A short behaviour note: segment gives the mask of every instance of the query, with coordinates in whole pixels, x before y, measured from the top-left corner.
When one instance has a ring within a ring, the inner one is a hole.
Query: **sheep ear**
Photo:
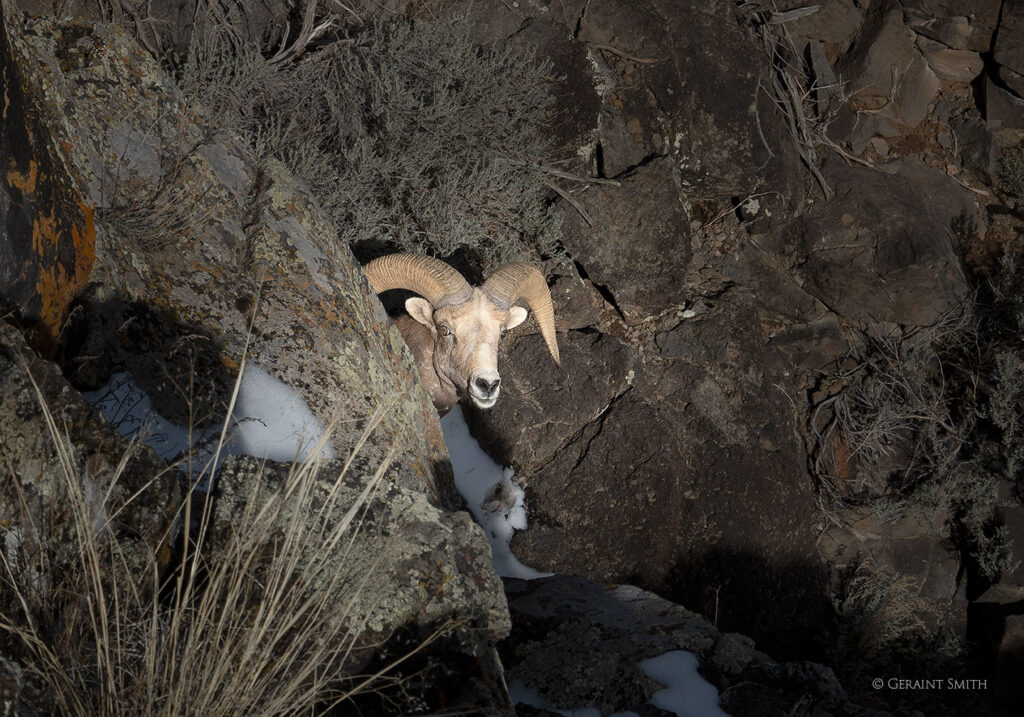
[[[518,306],[513,306],[509,309],[510,317],[506,325],[506,329],[512,329],[524,322],[528,316],[528,312],[525,308]]]
[[[405,301],[405,307],[408,314],[415,320],[433,330],[434,326],[432,317],[433,315],[433,306],[426,299],[419,297],[411,297]]]

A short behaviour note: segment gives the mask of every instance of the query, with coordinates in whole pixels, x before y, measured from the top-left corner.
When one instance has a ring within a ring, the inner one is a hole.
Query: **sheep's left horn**
[[[501,266],[482,284],[482,289],[498,302],[506,307],[521,299],[528,304],[538,324],[550,354],[556,363],[560,366],[559,350],[556,339],[553,304],[546,281],[542,273],[533,266],[522,263],[514,263]]]
[[[379,293],[392,289],[405,289],[415,292],[426,299],[436,308],[446,304],[457,304],[467,301],[472,295],[473,289],[458,271],[443,261],[424,255],[402,253],[383,256],[372,261],[362,268],[375,291]]]

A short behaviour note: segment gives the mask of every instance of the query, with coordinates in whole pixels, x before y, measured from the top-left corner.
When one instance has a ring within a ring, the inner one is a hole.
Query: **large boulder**
[[[829,162],[824,171],[826,178],[841,190],[833,200],[815,205],[792,226],[793,240],[800,248],[803,256],[795,271],[804,289],[838,314],[864,327],[884,323],[914,326],[929,325],[968,296],[968,284],[954,239],[956,231],[976,226],[976,211],[973,200],[963,187],[940,171],[909,162],[893,162],[884,172],[835,162]]]
[[[416,650],[430,662],[442,661],[446,706],[499,713],[510,706],[493,646],[510,632],[509,614],[500,579],[494,571],[483,531],[465,511],[448,512],[431,505],[424,493],[405,487],[388,472],[382,484],[374,487],[378,465],[358,455],[353,462],[328,461],[309,474],[298,475],[293,466],[241,456],[228,458],[219,475],[215,510],[204,558],[214,565],[231,560],[236,543],[231,536],[246,529],[238,524],[238,517],[273,504],[261,514],[273,516],[248,546],[260,557],[283,553],[281,546],[294,536],[295,521],[311,528],[300,534],[315,538],[298,549],[291,570],[301,588],[295,591],[294,602],[315,601],[327,607],[322,622],[324,632],[340,618],[344,637],[352,641],[339,651],[339,665],[347,674],[362,674],[399,631],[422,639],[436,630],[444,638]],[[337,550],[324,550],[322,544],[350,518],[353,507],[359,507],[356,517],[342,533]],[[445,651],[476,665],[455,675],[443,662]],[[257,563],[257,570],[284,565],[266,556]],[[314,624],[309,643],[325,639]],[[398,646],[397,657],[406,658],[412,645]],[[261,590],[251,593],[257,606],[264,598]],[[424,678],[429,689],[434,673]],[[294,489],[308,480],[308,489]],[[414,686],[402,688],[413,695]]]
[[[18,320],[29,340],[4,324],[0,352],[0,454],[3,540],[23,543],[24,509],[49,511],[37,522],[55,551],[74,551],[60,503],[60,477],[38,401],[22,367],[26,361],[61,429],[71,435],[75,476],[88,500],[140,493],[114,524],[131,537],[140,557],[124,556],[129,572],[139,563],[163,569],[172,557],[170,522],[185,501],[177,492],[181,476],[146,450],[114,490],[108,487],[124,443],[82,398],[79,389],[103,387],[115,372],[124,374],[151,399],[153,412],[200,435],[223,426],[242,358],[264,370],[257,373],[305,406],[330,433],[330,451],[343,460],[359,449],[351,484],[335,486],[342,464],[327,463],[308,490],[334,500],[334,513],[293,514],[292,521],[336,521],[350,509],[368,472],[390,460],[392,466],[364,518],[367,528],[336,560],[353,559],[366,592],[331,593],[331,573],[303,573],[313,600],[339,614],[350,608],[360,656],[346,668],[360,669],[401,632],[396,660],[436,632],[452,634],[449,658],[484,663],[488,684],[466,704],[499,714],[508,707],[492,645],[508,630],[507,609],[482,535],[465,514],[445,512],[457,503],[439,421],[407,349],[347,247],[340,244],[313,197],[276,161],[259,162],[238,140],[204,124],[200,108],[186,106],[166,73],[117,26],[23,18],[4,2],[0,46],[6,100],[0,150],[8,161],[0,193],[6,213],[0,236],[0,305]],[[288,466],[232,457],[218,476],[215,527],[204,565],[215,571],[233,533],[251,529],[239,508],[251,494],[269,504],[289,504]],[[273,525],[243,568],[245,578],[270,571],[284,531]],[[130,573],[148,585],[154,570]],[[374,414],[374,429],[361,440]],[[268,392],[255,400],[277,401]]]
[[[178,480],[148,447],[130,446],[64,378],[58,366],[37,356],[14,326],[0,321],[0,546],[8,562],[2,573],[5,589],[0,592],[0,613],[6,617],[21,614],[21,606],[9,589],[7,568],[26,580],[17,589],[35,589],[42,595],[56,587],[67,573],[82,570],[77,514],[82,516],[101,533],[110,530],[117,536],[125,565],[145,576],[153,568],[163,571],[170,567],[171,551],[181,527],[175,518],[183,497]],[[82,505],[82,514],[73,512]]]
[[[939,89],[939,81],[915,45],[914,35],[905,25],[901,5],[895,0],[884,1],[872,4],[858,39],[840,66],[840,73],[849,79],[847,92],[855,109],[866,109],[905,128],[914,128],[926,118],[929,106]]]
[[[977,52],[988,52],[1000,18],[1001,7],[1006,5],[1000,0],[902,0],[901,4],[908,23],[915,32],[938,41],[955,50],[969,50]]]
[[[33,344],[49,355],[57,354],[81,384],[95,389],[115,371],[128,371],[153,400],[156,412],[178,422],[198,420],[197,430],[222,422],[233,379],[243,355],[301,395],[323,426],[337,419],[365,419],[379,406],[387,407],[382,429],[363,449],[380,459],[397,443],[401,478],[437,495],[448,492],[446,452],[435,412],[418,380],[412,359],[346,246],[340,245],[314,199],[274,161],[260,164],[235,140],[201,123],[199,109],[186,106],[166,74],[116,25],[62,23],[49,19],[22,20],[9,2],[4,4],[2,48],[8,102],[2,150],[12,163],[3,180],[8,211],[0,247],[0,299],[32,327]],[[338,430],[331,436],[334,449],[342,456],[354,446],[359,430]]]

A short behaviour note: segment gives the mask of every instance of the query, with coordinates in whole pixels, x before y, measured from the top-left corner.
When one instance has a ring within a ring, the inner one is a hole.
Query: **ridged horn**
[[[559,351],[556,339],[553,304],[545,278],[537,268],[523,263],[511,263],[499,267],[483,284],[482,289],[500,303],[509,306],[521,298],[529,305],[550,353],[556,364],[560,365]]]
[[[447,304],[458,304],[471,298],[473,289],[459,272],[444,262],[434,258],[417,254],[402,253],[384,256],[372,261],[363,268],[375,292],[379,293],[392,289],[404,289],[417,293],[431,303],[435,308]]]

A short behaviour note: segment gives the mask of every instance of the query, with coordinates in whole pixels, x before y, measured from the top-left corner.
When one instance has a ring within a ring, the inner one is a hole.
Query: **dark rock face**
[[[670,306],[682,304],[686,298],[686,288],[682,280],[690,259],[689,224],[680,199],[679,191],[672,181],[672,163],[666,159],[661,159],[639,168],[618,187],[606,185],[593,188],[581,201],[594,224],[590,227],[577,212],[569,213],[563,223],[564,242],[578,264],[584,267],[589,279],[607,291],[610,299],[628,324],[636,324]]]
[[[489,43],[504,40],[535,51],[554,63],[557,141],[567,158],[579,156],[591,175],[619,178],[661,156],[677,187],[701,197],[720,199],[749,195],[767,186],[789,186],[796,169],[784,152],[772,155],[761,136],[774,147],[781,135],[771,106],[757,90],[762,71],[752,41],[737,22],[731,2],[679,3],[663,0],[588,2],[576,1],[549,5],[531,2],[485,9],[472,2],[455,3],[451,14],[467,13],[477,39]]]
[[[998,31],[995,41],[993,52],[993,59],[1001,65],[1018,74],[1024,74],[1024,3],[1019,0],[1006,0],[1003,4]]]
[[[846,188],[833,201],[815,206],[793,226],[794,235],[806,257],[796,270],[805,289],[838,314],[865,325],[880,321],[897,324],[928,325],[967,296],[968,287],[952,237],[958,223],[970,223],[975,215],[973,204],[961,186],[936,170],[904,162],[891,168],[891,174],[834,163],[825,174],[837,186]],[[911,214],[907,207],[918,208]]]
[[[603,714],[627,709],[642,715],[667,715],[646,702],[661,687],[639,670],[636,663],[676,650],[685,650],[699,659],[701,675],[718,689],[721,709],[736,717],[792,714],[847,715],[870,714],[850,702],[830,668],[807,662],[778,663],[756,649],[752,640],[736,633],[722,633],[706,619],[664,599],[629,585],[603,585],[579,578],[560,576],[532,582],[508,581],[507,588],[515,628],[503,647],[503,656],[509,668],[508,677],[538,691],[551,707],[570,709],[585,704],[599,708]],[[517,714],[553,714],[544,712],[517,711]]]
[[[728,2],[694,3],[686,6],[658,1],[637,3],[617,1],[587,5],[579,19],[578,38],[589,45],[604,80],[603,97],[606,107],[598,137],[607,176],[616,176],[647,156],[672,156],[681,183],[701,195],[732,196],[750,190],[760,149],[752,129],[755,122],[756,88],[760,69],[751,54],[749,40],[738,27]],[[630,63],[627,56],[643,59],[643,63]]]
[[[768,188],[793,186],[793,146],[773,139],[771,112],[757,115],[777,156],[766,168],[749,164],[758,149],[755,105],[738,103],[761,70],[746,64],[756,50],[742,32],[707,25],[727,12],[720,4],[674,11],[646,2],[630,14],[618,3],[600,3],[488,26],[492,42],[513,27],[529,28],[529,22],[565,22],[590,49],[602,102],[591,173],[617,178],[621,185],[598,184],[579,194],[562,227],[577,275],[557,278],[554,291],[565,370],[561,378],[545,368],[539,336],[521,335],[510,342],[502,364],[508,388],[493,411],[469,415],[474,432],[499,461],[512,464],[525,480],[532,527],[513,540],[519,559],[538,568],[652,588],[790,655],[819,642],[829,608],[824,591],[829,571],[814,545],[815,498],[801,435],[807,372],[819,370],[846,351],[848,326],[881,331],[892,324],[924,326],[966,297],[967,287],[952,236],[977,218],[970,194],[942,173],[908,161],[880,171],[827,162],[824,176],[839,192],[834,200],[803,207],[746,195],[768,177]],[[895,102],[871,132],[923,124],[939,83],[924,59],[897,3],[878,3],[843,66],[856,69],[864,95],[884,104],[893,92],[890,49],[928,81],[904,77]],[[684,53],[695,27],[716,38],[712,52]],[[699,205],[720,192],[731,192],[734,213]],[[833,53],[862,21],[857,13],[829,41]],[[674,44],[667,41],[657,22],[675,32]],[[822,36],[808,16],[805,30]],[[685,130],[672,123],[691,117]]]
[[[665,327],[641,353],[608,335],[570,331],[561,342],[566,375],[560,379],[536,369],[544,355],[540,338],[526,335],[513,342],[503,365],[511,387],[493,411],[475,420],[484,443],[496,450],[495,458],[513,465],[529,482],[530,529],[516,536],[512,546],[521,560],[536,567],[606,581],[632,581],[671,594],[696,610],[715,611],[716,596],[705,591],[708,585],[730,583],[731,600],[718,600],[723,622],[732,628],[744,620],[746,600],[758,600],[760,614],[778,609],[809,628],[823,604],[808,596],[818,575],[811,559],[813,539],[809,526],[814,507],[810,483],[804,472],[792,404],[775,384],[790,386],[792,363],[779,346],[789,346],[780,335],[775,347],[766,342],[751,298],[732,294],[706,313]],[[758,578],[744,585],[735,575],[759,560],[787,563],[788,592],[770,597],[759,583],[767,570],[757,569]],[[786,597],[802,594],[799,609]]]

